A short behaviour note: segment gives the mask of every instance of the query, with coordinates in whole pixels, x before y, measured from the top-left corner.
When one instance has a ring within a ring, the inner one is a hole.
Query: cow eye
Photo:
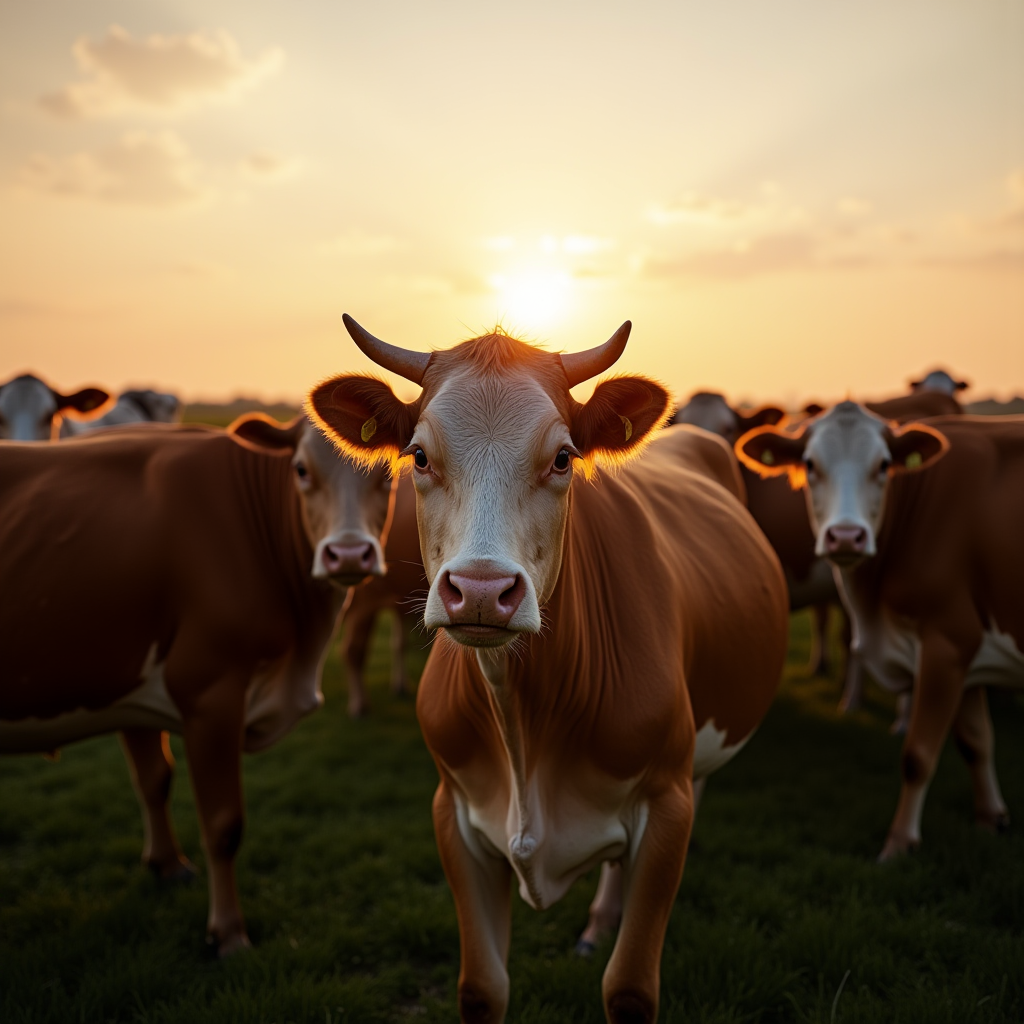
[[[567,448],[562,448],[555,457],[552,468],[557,473],[564,473],[568,470],[571,460],[571,455]]]
[[[414,461],[415,465],[418,469],[425,470],[429,467],[429,461],[425,453],[422,448],[416,447],[414,455]]]
[[[879,474],[886,474],[892,466],[891,460],[887,459],[882,459],[879,465]]]
[[[805,469],[808,474],[814,474],[816,471],[816,465],[812,459],[804,459],[804,465]]]
[[[294,467],[296,475],[300,480],[305,480],[308,476],[308,470],[302,462],[297,462]]]

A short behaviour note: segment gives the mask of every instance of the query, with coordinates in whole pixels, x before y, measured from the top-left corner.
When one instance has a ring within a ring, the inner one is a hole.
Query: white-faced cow
[[[913,392],[924,392],[931,391],[944,394],[950,397],[955,397],[957,392],[965,390],[971,385],[965,380],[956,380],[945,369],[937,368],[927,373],[919,380],[909,382]]]
[[[133,425],[150,422],[171,423],[178,421],[181,415],[181,402],[176,395],[148,389],[132,389],[120,393],[112,407],[102,415],[88,420],[75,420],[65,417],[61,423],[60,438],[71,437],[97,429],[126,425]]]
[[[352,591],[345,611],[341,653],[348,681],[348,712],[353,717],[360,717],[370,711],[364,684],[364,670],[375,623],[381,612],[394,614],[391,648],[392,662],[391,690],[401,697],[410,693],[405,660],[406,649],[415,630],[422,622],[422,608],[428,585],[423,568],[417,529],[415,489],[410,474],[404,473],[396,486],[394,511],[385,549],[388,571],[384,576],[375,576]],[[421,642],[428,643],[428,637],[420,631]]]
[[[33,374],[23,374],[0,385],[0,439],[19,441],[50,441],[53,430],[53,419],[59,413],[73,412],[83,414],[92,413],[101,408],[110,398],[107,392],[97,388],[86,388],[70,395],[61,394]]]
[[[881,854],[884,860],[919,845],[922,804],[939,755],[951,726],[972,773],[977,821],[1000,828],[1009,820],[994,772],[991,726],[984,687],[990,685],[1024,686],[1024,602],[1021,598],[1024,559],[1024,418],[943,417],[899,429],[852,402],[844,402],[810,424],[798,437],[764,427],[741,438],[736,450],[751,469],[767,474],[786,474],[804,488],[818,552],[838,566],[861,657],[877,681],[897,691],[912,691],[912,707],[902,757],[903,784],[897,810]]]
[[[208,864],[210,897],[208,934],[223,955],[248,943],[234,879],[234,861],[243,827],[240,754],[266,749],[322,703],[319,677],[348,587],[385,571],[381,545],[392,506],[392,479],[383,467],[366,472],[342,456],[304,416],[285,428],[259,416],[235,423],[232,432],[196,427],[119,428],[52,445],[4,444],[0,454],[0,753],[45,752],[96,734],[122,730],[145,817],[145,861],[164,876],[188,867],[172,831],[166,804],[174,765],[160,730],[180,732],[184,738]]]
[[[405,405],[378,379],[348,375],[325,382],[311,394],[311,407],[351,457],[370,463],[412,459],[421,549],[429,582],[424,625],[445,632],[432,651],[418,691],[418,717],[441,778],[432,808],[439,851],[456,903],[461,935],[460,1012],[463,1022],[501,1022],[507,1010],[511,876],[528,904],[542,910],[561,898],[574,880],[597,864],[605,864],[592,916],[613,922],[622,903],[621,929],[602,983],[606,1013],[612,1022],[650,1022],[657,1016],[661,947],[686,855],[693,814],[693,782],[731,759],[756,728],[776,690],[786,647],[787,601],[779,563],[738,497],[742,491],[735,460],[722,440],[684,426],[665,431],[634,461],[668,412],[669,395],[647,377],[625,376],[602,382],[585,405],[574,400],[570,388],[606,370],[624,350],[629,323],[597,350],[558,357],[497,332],[430,355],[383,344],[346,317],[349,332],[368,357],[422,386],[418,399]],[[601,457],[622,463],[621,471],[585,480]]]

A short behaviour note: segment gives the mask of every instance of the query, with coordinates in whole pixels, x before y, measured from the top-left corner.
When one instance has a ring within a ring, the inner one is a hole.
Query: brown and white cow
[[[927,373],[919,380],[909,382],[914,393],[931,391],[945,394],[950,397],[955,397],[956,393],[967,389],[970,385],[968,381],[955,379],[945,369],[937,368]]]
[[[208,864],[210,897],[208,933],[223,954],[248,944],[234,878],[234,861],[243,827],[240,754],[266,749],[322,703],[320,674],[348,587],[385,570],[381,547],[392,505],[392,480],[384,467],[365,472],[343,457],[304,416],[285,428],[259,416],[236,423],[230,433],[210,428],[149,425],[146,429],[117,428],[54,445],[4,444],[0,453],[0,753],[46,752],[99,733],[123,731],[146,824],[144,860],[165,876],[188,867],[171,829],[167,806],[173,763],[160,730],[180,732],[184,738]]]
[[[83,414],[94,413],[108,402],[109,396],[107,392],[97,388],[86,388],[70,395],[62,394],[33,374],[23,374],[0,385],[0,439],[18,441],[50,441],[53,428],[54,416],[70,411]]]
[[[919,845],[922,804],[939,755],[951,726],[972,774],[977,820],[990,827],[1002,827],[1009,820],[993,765],[992,733],[984,687],[990,685],[1024,686],[1024,602],[1021,589],[1024,561],[1024,418],[943,417],[898,429],[852,402],[844,402],[810,423],[798,437],[764,427],[741,438],[736,450],[749,467],[763,474],[786,474],[804,489],[818,552],[838,567],[848,608],[852,611],[861,658],[877,681],[897,691],[912,691],[911,713],[902,754],[903,783],[899,804],[880,858],[886,859]]]
[[[341,656],[346,669],[349,690],[348,710],[351,717],[360,717],[370,711],[364,684],[364,670],[375,623],[381,613],[393,613],[391,653],[392,657],[391,689],[395,695],[408,696],[409,686],[405,656],[410,640],[422,622],[422,609],[428,586],[421,558],[416,517],[415,490],[410,473],[404,473],[396,486],[394,511],[385,549],[388,571],[384,576],[375,576],[353,590],[344,614],[344,630],[341,643]],[[430,639],[420,631],[424,646]]]
[[[59,435],[62,439],[105,428],[153,422],[158,423],[172,423],[180,420],[182,410],[181,401],[175,394],[156,391],[152,389],[130,389],[120,393],[110,409],[99,416],[86,420],[75,420],[64,417],[61,423]]]
[[[742,504],[736,463],[721,440],[684,426],[665,431],[635,460],[668,411],[669,394],[648,378],[629,376],[603,381],[584,405],[573,399],[569,388],[606,370],[622,354],[630,324],[596,350],[572,355],[548,354],[499,332],[432,354],[408,352],[376,340],[346,316],[349,332],[369,358],[423,386],[419,398],[406,405],[379,379],[342,375],[314,390],[310,405],[351,456],[366,461],[412,459],[422,555],[430,584],[424,615],[427,628],[444,630],[431,653],[418,692],[418,718],[441,777],[432,808],[440,856],[454,895],[461,933],[460,1013],[463,1021],[503,1021],[507,1008],[511,877],[534,909],[548,908],[582,873],[604,863],[594,917],[615,918],[615,901],[624,895],[621,928],[602,985],[608,1020],[650,1022],[658,1012],[661,947],[684,863],[693,816],[693,782],[732,758],[757,727],[776,690],[787,643],[785,584],[775,556]],[[598,458],[624,463],[618,474],[590,475]]]

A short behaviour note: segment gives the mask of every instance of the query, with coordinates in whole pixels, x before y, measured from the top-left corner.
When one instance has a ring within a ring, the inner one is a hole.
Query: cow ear
[[[921,424],[906,427],[892,435],[887,441],[892,459],[894,471],[914,471],[926,468],[943,456],[950,447],[948,439],[939,430]]]
[[[954,382],[954,386],[956,390],[966,390],[970,385],[969,381],[962,380]]]
[[[110,398],[109,394],[103,390],[89,387],[70,395],[64,395],[54,392],[58,407],[58,411],[69,409],[81,413],[91,413],[101,408]]]
[[[670,411],[671,398],[666,389],[652,380],[642,377],[625,376],[607,380],[598,385],[589,401],[575,412],[571,430],[573,442],[589,466],[597,456],[623,461],[640,452],[652,432],[665,421]]]
[[[789,473],[791,482],[796,487],[803,481],[799,474],[802,469],[806,438],[802,431],[796,435],[783,432],[771,426],[762,426],[740,437],[735,444],[735,451],[740,461],[752,471],[762,477],[769,477]]]
[[[373,377],[357,375],[344,375],[325,381],[312,390],[307,400],[307,411],[321,429],[350,457],[359,464],[370,466],[383,461],[397,463],[400,453],[411,440],[419,414],[419,401],[407,404],[400,401],[386,382]]]
[[[304,416],[300,416],[286,424],[282,424],[262,413],[251,413],[238,418],[228,428],[228,432],[244,443],[246,447],[266,451],[295,450],[305,428],[306,420]]]
[[[766,406],[747,416],[736,413],[739,426],[739,435],[765,425],[773,426],[779,423],[785,416],[784,411],[778,407]]]

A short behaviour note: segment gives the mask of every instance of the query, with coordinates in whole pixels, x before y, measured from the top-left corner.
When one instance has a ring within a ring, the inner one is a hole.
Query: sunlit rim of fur
[[[658,379],[644,375],[646,379],[664,389],[667,394],[666,407],[647,433],[628,448],[615,450],[598,449],[578,461],[586,481],[591,482],[596,478],[599,470],[604,470],[614,475],[623,467],[643,454],[660,430],[664,428],[675,412],[675,404],[674,397],[670,389]],[[634,377],[635,375],[620,373],[599,380],[598,385],[609,381]]]
[[[323,384],[335,379],[335,375],[324,378],[311,388],[303,403],[303,410],[313,424],[341,454],[365,470],[369,470],[380,464],[388,464],[392,476],[396,477],[400,476],[404,468],[410,464],[411,456],[401,457],[397,448],[390,446],[381,446],[370,449],[355,447],[337,434],[333,430],[319,414],[311,402],[311,394]],[[382,376],[374,374],[364,374],[363,376],[387,383]]]

